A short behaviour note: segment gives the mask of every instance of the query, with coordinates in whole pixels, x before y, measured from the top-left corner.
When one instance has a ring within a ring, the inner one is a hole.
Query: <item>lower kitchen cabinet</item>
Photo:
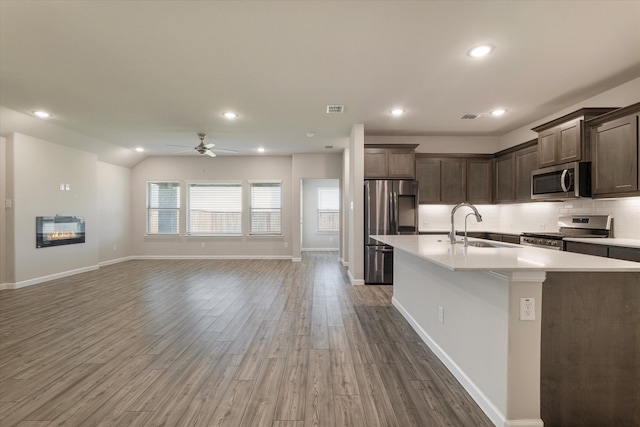
[[[565,251],[611,258],[631,261],[640,262],[640,248],[616,246],[579,242],[565,241]]]
[[[567,241],[565,244],[565,251],[570,252],[603,257],[608,257],[608,246],[595,244]]]
[[[608,254],[609,258],[612,258],[637,262],[640,262],[640,249],[634,248],[623,247],[619,247],[611,246]]]

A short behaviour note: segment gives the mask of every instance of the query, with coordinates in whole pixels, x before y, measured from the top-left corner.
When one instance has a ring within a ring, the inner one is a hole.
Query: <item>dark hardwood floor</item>
[[[290,427],[317,426],[488,426],[493,425],[391,304],[391,286],[351,287],[335,253],[305,253],[302,262],[268,260],[132,261],[22,289],[0,291],[0,426],[257,426]]]

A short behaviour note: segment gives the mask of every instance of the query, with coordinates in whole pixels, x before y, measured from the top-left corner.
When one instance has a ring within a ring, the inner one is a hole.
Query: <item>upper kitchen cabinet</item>
[[[522,202],[531,201],[531,189],[532,171],[538,168],[538,151],[536,143],[538,141],[534,140],[526,144],[523,144],[523,147],[515,152],[515,201]]]
[[[379,145],[365,144],[364,151],[364,177],[367,179],[376,178],[385,179],[415,179],[416,175],[415,168],[415,149],[418,145]]]
[[[493,201],[493,162],[491,158],[475,158],[466,160],[467,176],[467,202],[477,204],[491,204]]]
[[[607,197],[636,196],[640,195],[639,169],[640,155],[638,129],[640,102],[630,106],[616,110],[598,117],[587,122],[590,136],[593,161],[592,166],[592,197]]]
[[[492,202],[492,163],[491,156],[481,156],[470,158],[451,155],[446,156],[442,155],[425,155],[417,154],[416,159],[416,173],[419,184],[419,203],[424,204],[455,204],[466,201],[472,203],[483,203],[488,204]]]
[[[532,130],[538,133],[538,167],[541,168],[576,161],[590,161],[589,141],[584,128],[585,121],[611,111],[615,108],[584,108],[534,128]]]
[[[511,152],[496,157],[495,162],[495,203],[506,203],[515,201],[515,154]]]
[[[538,168],[538,153],[537,140],[533,140],[496,153],[494,181],[495,189],[495,203],[502,203],[525,202],[531,201],[531,175],[532,171]]]

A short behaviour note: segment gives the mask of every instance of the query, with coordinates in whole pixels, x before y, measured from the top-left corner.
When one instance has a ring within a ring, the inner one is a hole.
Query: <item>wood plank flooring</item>
[[[491,426],[490,421],[390,303],[393,288],[386,286],[351,287],[335,253],[305,253],[302,263],[280,260],[132,261],[26,288],[0,291],[0,426],[244,426],[297,427],[320,426]]]

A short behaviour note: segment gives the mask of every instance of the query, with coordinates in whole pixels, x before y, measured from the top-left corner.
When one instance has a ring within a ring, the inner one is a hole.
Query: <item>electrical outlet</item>
[[[288,248],[288,242],[284,242],[284,248]]]
[[[205,246],[205,242],[201,242],[201,248],[205,248],[206,244]]]
[[[520,320],[527,321],[531,321],[535,320],[535,298],[520,298]]]
[[[444,309],[442,306],[438,306],[438,319],[440,323],[444,323]]]
[[[113,245],[113,251],[117,251],[117,245]]]

